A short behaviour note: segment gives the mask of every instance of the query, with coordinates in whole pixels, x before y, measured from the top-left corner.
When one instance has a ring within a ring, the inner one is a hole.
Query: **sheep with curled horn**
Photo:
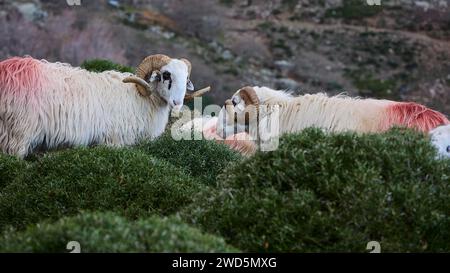
[[[192,83],[189,78],[191,73],[192,65],[188,60],[183,58],[178,60],[174,60],[167,56],[159,54],[147,57],[136,69],[136,76],[131,76],[124,79],[123,82],[128,83],[135,83],[139,93],[143,96],[150,96],[154,91],[158,94],[165,93],[161,88],[167,87],[168,91],[172,88],[173,79],[170,70],[176,71],[182,67],[180,61],[186,65],[188,77],[187,79],[186,86],[187,90],[193,90],[194,88]],[[211,89],[208,87],[190,94],[184,94],[184,100],[189,100],[202,95]],[[173,106],[182,105],[183,101],[181,94],[175,94],[172,101],[167,102]],[[167,84],[167,86],[158,85],[161,81]],[[182,77],[175,80],[182,81]],[[180,85],[184,85],[181,82]]]
[[[190,80],[191,64],[185,59],[176,59],[163,55],[153,55],[144,59],[136,70],[136,75],[111,71],[96,73],[61,63],[53,63],[28,57],[15,57],[0,62],[0,152],[23,157],[38,148],[50,149],[60,146],[86,146],[96,144],[115,146],[133,145],[141,139],[152,139],[161,135],[167,125],[170,109],[181,107],[185,99],[189,99],[207,92],[208,88],[186,95],[186,90],[192,90],[193,86]]]
[[[244,87],[236,92],[231,99],[227,100],[218,117],[216,132],[221,139],[229,139],[241,134],[241,143],[247,147],[252,143],[257,145],[262,135],[267,140],[267,136],[278,137],[284,133],[297,132],[309,127],[315,127],[330,132],[340,132],[351,131],[359,133],[383,132],[395,126],[412,128],[422,132],[427,133],[439,126],[450,124],[446,116],[438,112],[416,103],[410,102],[399,102],[387,100],[353,98],[342,95],[330,97],[323,93],[315,94],[308,94],[295,97],[283,91],[279,91],[264,87]],[[252,151],[256,150],[253,146],[250,150],[244,146],[245,150]],[[238,142],[233,146],[240,146]]]

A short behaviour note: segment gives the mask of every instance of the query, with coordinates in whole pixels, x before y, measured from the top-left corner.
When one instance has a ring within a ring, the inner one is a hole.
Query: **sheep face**
[[[434,130],[430,131],[431,141],[432,143],[436,148],[440,157],[446,157],[450,158],[450,125],[444,125],[446,126],[441,126],[434,129]]]
[[[259,109],[259,100],[254,89],[251,87],[244,87],[236,92],[232,97],[226,101],[224,106],[219,113],[217,129],[217,132],[223,139],[236,133],[248,132],[251,124],[256,124],[257,112]]]
[[[162,66],[160,70],[156,70],[152,72],[149,79],[145,79],[154,87],[152,89],[163,99],[168,103],[171,108],[181,108],[183,105],[184,98],[186,94],[186,90],[192,90],[195,88],[189,78],[189,67],[184,61],[176,59],[171,59],[167,65]]]
[[[158,96],[172,108],[180,108],[183,106],[183,102],[186,96],[190,98],[203,94],[205,91],[199,92],[195,92],[192,94],[186,95],[186,90],[193,90],[193,85],[189,78],[191,70],[191,63],[185,59],[174,59],[162,54],[157,54],[146,57],[136,69],[136,76],[127,77],[122,81],[125,83],[135,83],[139,94],[145,97],[153,94]]]

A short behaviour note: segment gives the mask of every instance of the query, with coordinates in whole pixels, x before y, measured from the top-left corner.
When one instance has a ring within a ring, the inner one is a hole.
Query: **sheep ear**
[[[192,91],[194,90],[194,86],[190,79],[188,79],[187,82],[187,90]]]
[[[150,76],[149,81],[150,82],[160,82],[161,80],[161,75],[160,71],[155,70],[155,72],[154,70]]]

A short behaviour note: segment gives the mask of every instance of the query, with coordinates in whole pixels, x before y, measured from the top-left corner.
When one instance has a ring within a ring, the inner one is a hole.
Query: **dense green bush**
[[[18,175],[24,171],[25,171],[26,166],[26,162],[15,157],[7,155],[0,153],[0,191],[8,184]]]
[[[105,71],[114,70],[120,72],[127,72],[134,73],[134,69],[130,67],[114,63],[108,60],[98,59],[91,59],[93,60],[88,60],[84,61],[81,65],[81,67],[89,71],[96,72],[101,72]]]
[[[366,1],[354,0],[343,0],[342,6],[332,9],[327,10],[325,16],[341,18],[349,20],[358,20],[377,15],[383,10],[383,5],[367,5]]]
[[[70,240],[80,242],[81,252],[233,252],[237,250],[226,245],[223,239],[202,233],[198,230],[188,226],[175,217],[163,218],[155,216],[136,221],[132,221],[112,213],[85,213],[69,218],[63,218],[54,223],[46,222],[32,226],[21,232],[7,231],[0,238],[0,252],[68,252],[65,247]]]
[[[164,159],[177,166],[183,169],[189,174],[200,179],[206,184],[211,185],[215,183],[217,175],[221,173],[226,166],[231,162],[239,161],[241,156],[226,146],[213,141],[201,140],[185,140],[175,141],[171,136],[169,131],[154,141],[143,143],[139,146],[140,149],[156,157]]]
[[[21,228],[28,224],[37,222],[45,218],[56,219],[63,216],[73,215],[80,210],[111,210],[120,211],[123,215],[133,218],[153,213],[157,213],[165,215],[172,213],[191,202],[193,194],[198,191],[200,184],[185,174],[182,170],[163,160],[157,159],[140,151],[131,149],[115,149],[103,147],[81,148],[49,153],[39,158],[16,180],[5,187],[0,195],[0,228],[10,225]]]
[[[450,161],[436,161],[434,149],[423,135],[414,132],[397,129],[383,134],[356,135],[351,133],[327,135],[318,130],[309,129],[301,133],[282,137],[279,149],[273,152],[261,153],[229,168],[218,179],[219,186],[215,189],[209,189],[198,196],[198,200],[184,211],[185,220],[203,227],[205,231],[221,235],[231,244],[245,251],[291,251],[306,252],[329,251],[365,251],[366,243],[373,240],[381,242],[382,251],[450,251]]]

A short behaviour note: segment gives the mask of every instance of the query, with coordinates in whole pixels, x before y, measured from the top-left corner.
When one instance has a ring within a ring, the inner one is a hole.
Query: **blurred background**
[[[450,0],[423,1],[405,0],[381,0],[381,6],[368,6],[365,0],[275,0],[271,1],[255,0],[135,0],[121,1],[117,0],[81,1],[81,6],[69,6],[65,0],[28,0],[18,1],[0,0],[0,59],[16,56],[28,55],[53,61],[67,62],[77,66],[86,60],[100,58],[135,67],[147,55],[161,53],[176,57],[186,57],[194,63],[192,79],[197,88],[212,85],[214,91],[210,93],[208,102],[220,104],[236,90],[245,85],[264,85],[274,88],[291,90],[298,94],[321,92],[332,94],[346,92],[351,95],[420,102],[450,115]]]

